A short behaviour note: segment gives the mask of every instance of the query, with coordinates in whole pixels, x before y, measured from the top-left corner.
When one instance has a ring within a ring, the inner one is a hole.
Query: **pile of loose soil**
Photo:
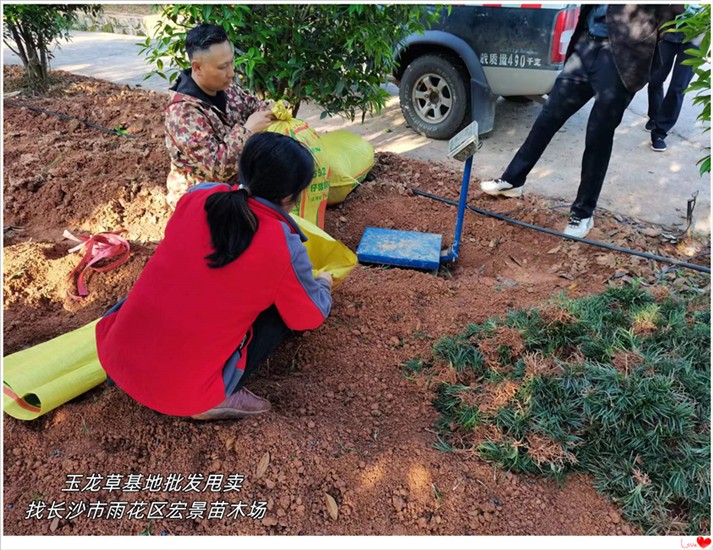
[[[31,423],[4,417],[4,531],[11,535],[134,535],[144,532],[177,535],[281,534],[288,535],[609,535],[637,533],[583,476],[571,476],[562,488],[553,481],[508,475],[475,457],[434,450],[432,393],[402,376],[402,362],[429,351],[437,337],[459,333],[465,324],[544,302],[562,292],[575,296],[597,292],[622,272],[654,281],[652,263],[605,252],[468,213],[458,263],[439,274],[361,266],[335,291],[333,313],[321,328],[288,341],[268,361],[250,388],[273,402],[271,413],[241,422],[204,423],[160,415],[133,402],[118,387],[101,386]],[[4,281],[5,355],[39,343],[88,323],[127,294],[161,237],[169,214],[163,199],[168,160],[164,147],[162,111],[166,96],[65,74],[48,95],[22,100],[111,128],[123,126],[138,139],[104,134],[82,125],[5,104],[4,109],[4,186],[5,202]],[[355,250],[366,225],[442,233],[448,242],[454,230],[455,208],[413,195],[413,187],[456,199],[462,174],[439,165],[379,153],[371,179],[355,190],[343,206],[329,211],[325,230]],[[31,502],[153,502],[184,503],[225,501],[229,503],[266,501],[267,511],[263,518],[208,516],[184,519],[150,519],[147,512],[117,519],[92,519],[85,513],[71,519],[24,519]],[[79,303],[67,298],[67,277],[80,258],[66,253],[75,244],[61,237],[65,229],[84,234],[126,228],[132,245],[132,259],[115,270],[89,278],[89,296]],[[165,482],[170,474],[244,474],[242,492],[176,492],[162,484],[156,491],[122,492],[117,489],[66,493],[68,474],[101,474],[106,484],[109,474],[159,474]],[[546,227],[561,228],[566,214],[538,198],[491,200],[472,190],[470,203]],[[610,216],[600,216],[591,237],[668,254],[675,253]],[[334,500],[331,515],[326,493]]]

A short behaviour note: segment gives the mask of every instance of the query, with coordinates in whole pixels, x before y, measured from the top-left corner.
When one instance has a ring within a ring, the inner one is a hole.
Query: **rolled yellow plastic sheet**
[[[93,388],[106,380],[106,374],[98,361],[95,336],[95,328],[98,319],[78,329],[28,349],[4,357],[3,392],[3,410],[12,417],[22,420],[33,420]]]

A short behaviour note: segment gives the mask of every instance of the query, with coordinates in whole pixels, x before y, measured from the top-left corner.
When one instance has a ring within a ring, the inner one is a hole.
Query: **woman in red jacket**
[[[245,381],[290,332],[314,329],[322,323],[331,309],[331,277],[326,273],[314,278],[303,241],[307,240],[288,213],[313,176],[314,160],[309,151],[293,139],[273,133],[260,133],[248,139],[239,163],[240,186],[206,182],[195,187],[182,197],[166,227],[165,236],[126,299],[114,306],[98,324],[96,332],[99,360],[111,379],[135,400],[159,412],[204,420],[236,418],[267,412],[271,404],[244,388]]]

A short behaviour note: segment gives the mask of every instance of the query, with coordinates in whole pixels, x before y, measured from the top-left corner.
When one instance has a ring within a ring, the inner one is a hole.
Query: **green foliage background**
[[[162,21],[157,24],[154,40],[147,37],[142,50],[147,56],[147,62],[155,67],[149,75],[156,74],[173,81],[179,71],[190,66],[184,50],[186,32],[199,23],[207,22],[223,26],[236,49],[235,66],[246,88],[261,97],[288,100],[295,115],[302,101],[311,100],[323,108],[323,117],[340,114],[352,120],[359,113],[379,112],[390,95],[380,87],[395,66],[394,51],[408,34],[424,30],[427,24],[438,19],[436,10],[420,5],[294,4],[246,5],[174,5],[162,5]]]

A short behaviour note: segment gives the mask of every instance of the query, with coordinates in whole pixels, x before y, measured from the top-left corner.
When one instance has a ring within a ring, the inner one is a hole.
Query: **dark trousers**
[[[253,336],[247,347],[247,360],[245,370],[236,387],[236,391],[242,387],[248,379],[277,347],[285,338],[293,334],[293,331],[288,328],[280,316],[276,307],[272,306],[259,315],[253,325]]]
[[[609,164],[615,130],[621,122],[623,115],[634,94],[626,89],[616,69],[608,41],[594,41],[585,35],[577,44],[572,54],[567,61],[527,138],[501,177],[516,187],[524,184],[528,175],[543,153],[554,135],[568,119],[594,97],[594,103],[588,120],[579,187],[576,199],[571,208],[572,213],[581,218],[587,218],[591,216],[595,208]],[[559,162],[571,162],[571,159],[562,158]]]
[[[663,40],[658,45],[661,64],[656,70],[651,73],[648,89],[648,98],[649,102],[648,111],[649,120],[653,122],[652,139],[658,138],[665,139],[668,133],[675,124],[679,116],[683,102],[683,93],[690,83],[694,74],[691,66],[682,64],[683,60],[693,58],[684,51],[693,47],[692,43],[678,43],[670,42]],[[673,71],[669,85],[665,95],[663,88],[666,79],[671,71],[673,66]]]

